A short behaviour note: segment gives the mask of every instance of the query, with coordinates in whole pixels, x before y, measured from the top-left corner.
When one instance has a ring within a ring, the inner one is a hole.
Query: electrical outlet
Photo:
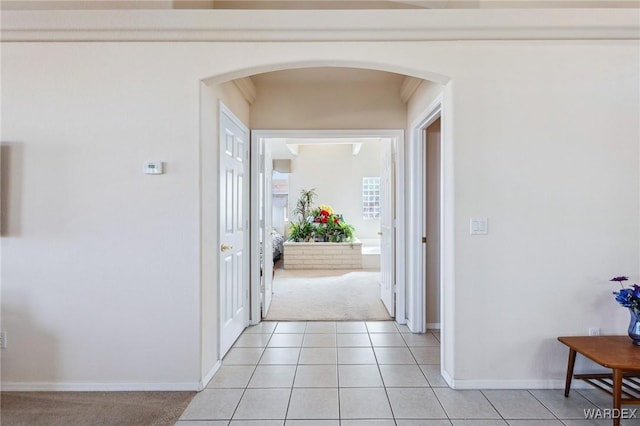
[[[0,334],[0,349],[6,349],[7,345],[7,340],[6,333],[5,331],[1,331]]]
[[[596,327],[590,327],[588,331],[589,334],[587,335],[592,336],[599,336],[600,334],[600,328]]]

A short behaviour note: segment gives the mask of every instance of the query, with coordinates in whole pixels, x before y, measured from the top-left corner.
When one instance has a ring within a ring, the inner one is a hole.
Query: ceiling
[[[298,150],[307,147],[332,144],[333,145],[350,145],[352,155],[356,156],[359,154],[362,144],[371,143],[379,143],[388,139],[377,137],[365,137],[355,138],[347,135],[341,136],[337,135],[333,137],[315,137],[311,136],[303,138],[266,138],[265,142],[270,148],[272,160],[292,160],[296,158]]]
[[[284,70],[258,74],[248,77],[232,80],[248,103],[253,104],[256,100],[260,89],[271,85],[280,87],[285,86],[289,88],[296,86],[311,86],[352,85],[383,86],[397,90],[398,96],[403,102],[407,103],[416,90],[425,80],[418,78],[384,71],[356,68],[334,67],[309,67]]]

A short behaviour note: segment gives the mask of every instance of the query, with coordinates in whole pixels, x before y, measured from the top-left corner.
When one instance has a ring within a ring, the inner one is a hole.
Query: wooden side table
[[[640,404],[640,398],[640,346],[634,345],[628,336],[572,336],[568,337],[558,337],[559,341],[570,348],[564,396],[568,397],[572,380],[576,354],[579,353],[596,363],[612,370],[612,374],[581,374],[574,376],[589,383],[613,396],[613,426],[620,426],[620,420],[621,406],[623,402],[627,404]]]

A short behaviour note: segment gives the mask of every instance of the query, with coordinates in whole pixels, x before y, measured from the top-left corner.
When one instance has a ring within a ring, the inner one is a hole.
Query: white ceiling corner
[[[414,77],[406,76],[404,79],[400,88],[400,94],[401,100],[405,103],[407,103],[411,97],[415,92],[423,80]]]
[[[256,87],[254,83],[250,77],[246,77],[242,78],[233,80],[233,82],[241,93],[245,99],[250,105],[254,103],[257,97],[257,92]]]

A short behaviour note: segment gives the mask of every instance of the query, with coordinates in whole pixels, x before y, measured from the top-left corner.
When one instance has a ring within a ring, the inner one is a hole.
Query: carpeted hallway
[[[342,270],[285,270],[281,268],[276,268],[273,286],[273,296],[271,306],[266,319],[281,321],[314,320],[336,321],[345,320],[392,320],[380,299],[380,272],[371,270],[346,271]]]

